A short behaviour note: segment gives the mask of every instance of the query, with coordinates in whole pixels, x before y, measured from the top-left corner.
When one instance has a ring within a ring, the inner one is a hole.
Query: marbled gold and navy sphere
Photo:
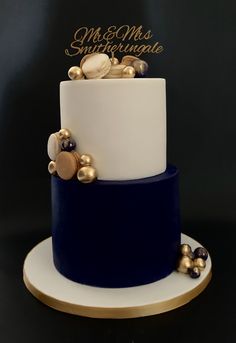
[[[135,60],[132,65],[134,68],[135,72],[135,76],[141,78],[146,76],[148,71],[148,65],[146,61],[142,60],[138,59],[140,60]]]

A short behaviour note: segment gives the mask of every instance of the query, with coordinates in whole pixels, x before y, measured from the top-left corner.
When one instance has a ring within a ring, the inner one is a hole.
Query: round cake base
[[[125,288],[104,288],[88,286],[71,281],[60,274],[54,267],[52,255],[52,243],[51,237],[36,245],[29,253],[24,261],[23,276],[24,282],[29,291],[39,300],[45,304],[57,310],[72,314],[95,318],[131,318],[147,316],[157,314],[175,309],[187,303],[200,294],[205,288],[211,280],[211,269],[212,265],[210,255],[207,261],[206,267],[198,279],[191,279],[189,275],[183,274],[175,271],[167,277],[156,282],[145,285]],[[182,243],[187,243],[194,249],[202,244],[183,234],[182,233],[181,238]]]

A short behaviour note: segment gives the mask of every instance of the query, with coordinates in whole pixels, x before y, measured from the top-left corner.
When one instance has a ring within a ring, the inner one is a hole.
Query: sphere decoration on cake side
[[[83,166],[91,166],[93,161],[92,156],[88,154],[83,154],[82,156],[81,154],[80,161],[80,165]]]
[[[50,161],[48,165],[48,170],[50,174],[55,175],[56,175],[56,162],[52,161]]]
[[[93,159],[90,154],[84,154],[80,155],[77,151],[75,151],[76,146],[76,142],[72,137],[70,130],[63,128],[58,132],[54,133],[49,136],[48,143],[48,155],[51,160],[48,165],[48,170],[51,175],[57,176],[64,180],[70,180],[74,178],[78,180],[83,183],[90,183],[96,180],[97,176],[96,168],[92,167]]]
[[[71,137],[71,134],[69,130],[67,129],[62,128],[58,133],[58,135],[61,141],[64,141],[62,140],[67,139]],[[57,133],[56,134],[57,136]]]
[[[61,142],[61,150],[70,152],[71,151],[75,149],[76,145],[75,141],[73,139],[69,138],[66,139]]]
[[[95,168],[94,168],[90,166],[84,166],[78,170],[77,176],[78,180],[84,183],[89,183],[93,182],[96,178],[97,177]]]

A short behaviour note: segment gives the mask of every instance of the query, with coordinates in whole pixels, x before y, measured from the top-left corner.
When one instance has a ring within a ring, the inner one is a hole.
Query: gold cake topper
[[[73,40],[70,45],[70,47],[65,49],[65,54],[71,57],[84,54],[99,53],[109,53],[107,54],[118,53],[132,54],[135,56],[139,57],[143,54],[157,54],[163,51],[163,46],[157,41],[151,42],[153,35],[151,30],[144,30],[142,25],[137,26],[123,25],[118,27],[113,25],[105,29],[101,27],[90,27],[83,26],[78,28],[73,35]]]

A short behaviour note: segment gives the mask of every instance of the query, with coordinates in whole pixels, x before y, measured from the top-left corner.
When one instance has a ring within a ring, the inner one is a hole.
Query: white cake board
[[[208,258],[206,267],[198,279],[192,279],[187,275],[175,271],[167,277],[156,282],[141,286],[122,288],[104,288],[88,286],[71,281],[60,274],[54,266],[52,256],[52,243],[50,237],[37,245],[31,250],[25,259],[23,273],[24,282],[29,291],[39,300],[45,304],[57,310],[78,315],[95,318],[130,318],[139,317],[157,314],[177,308],[189,302],[203,291],[210,281],[211,277],[211,269],[212,265],[210,255]],[[182,243],[188,243],[194,249],[202,244],[183,234],[181,238]]]

